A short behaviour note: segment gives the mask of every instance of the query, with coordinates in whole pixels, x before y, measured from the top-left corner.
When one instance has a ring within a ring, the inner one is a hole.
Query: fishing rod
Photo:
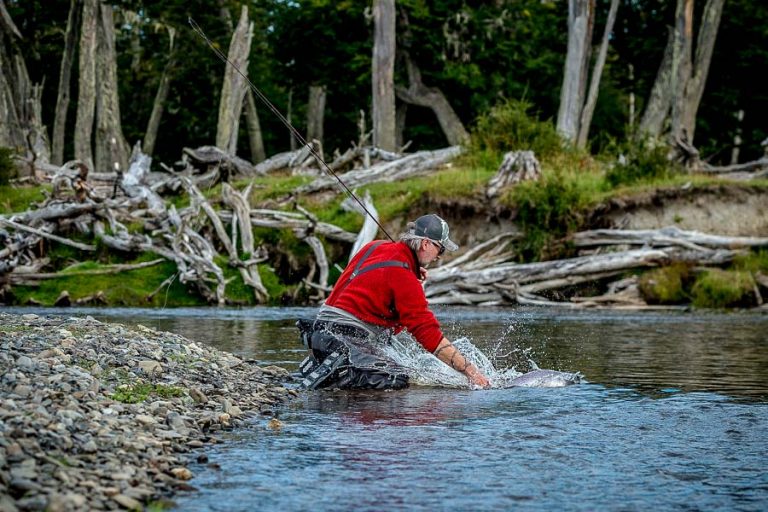
[[[394,240],[378,220],[368,209],[364,204],[330,167],[314,148],[312,144],[308,143],[301,134],[282,114],[256,86],[251,82],[249,78],[214,45],[201,28],[190,16],[188,21],[193,30],[203,39],[211,50],[224,62],[229,65],[241,76],[242,76],[250,88],[278,119],[288,128],[291,133],[302,145],[306,147],[319,163],[321,163],[327,173],[336,179],[342,188],[362,209],[377,225],[388,238],[393,242]]]

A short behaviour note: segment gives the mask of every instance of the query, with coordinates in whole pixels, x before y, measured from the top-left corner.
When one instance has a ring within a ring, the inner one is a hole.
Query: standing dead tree
[[[395,0],[374,0],[373,7],[374,29],[374,40],[372,64],[373,132],[373,141],[374,145],[388,151],[395,151],[395,106],[394,77],[396,42],[395,35],[396,31]]]
[[[225,64],[225,70],[219,107],[216,141],[216,146],[231,155],[236,155],[239,122],[247,87],[245,79],[236,69],[247,70],[253,32],[253,24],[249,20],[247,7],[243,5],[239,22],[232,36],[227,59],[234,65],[232,66]]]

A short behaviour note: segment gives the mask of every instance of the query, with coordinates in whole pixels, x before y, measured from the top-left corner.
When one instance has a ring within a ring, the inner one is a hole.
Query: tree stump
[[[502,189],[526,180],[538,180],[541,176],[540,164],[532,151],[516,151],[506,153],[500,166],[496,174],[489,182],[486,191],[486,197],[491,198],[498,196]]]

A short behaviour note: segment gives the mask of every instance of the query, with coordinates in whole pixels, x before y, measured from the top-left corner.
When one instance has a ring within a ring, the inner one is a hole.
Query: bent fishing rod
[[[244,79],[253,92],[268,108],[289,130],[292,135],[304,146],[308,149],[311,154],[322,166],[327,174],[335,178],[345,193],[350,197],[355,200],[362,209],[377,225],[388,238],[391,241],[395,241],[378,220],[357,196],[341,179],[325,161],[314,148],[312,144],[308,143],[301,134],[282,114],[269,100],[233,62],[217,48],[207,36],[198,24],[189,16],[188,21],[193,30],[202,38],[217,57],[230,66]]]

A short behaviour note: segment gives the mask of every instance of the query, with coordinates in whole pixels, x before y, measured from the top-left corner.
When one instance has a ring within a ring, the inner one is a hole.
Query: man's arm
[[[490,387],[490,383],[487,377],[474,365],[467,360],[461,353],[447,338],[443,337],[433,354],[441,361],[467,376],[471,383],[484,388]]]

